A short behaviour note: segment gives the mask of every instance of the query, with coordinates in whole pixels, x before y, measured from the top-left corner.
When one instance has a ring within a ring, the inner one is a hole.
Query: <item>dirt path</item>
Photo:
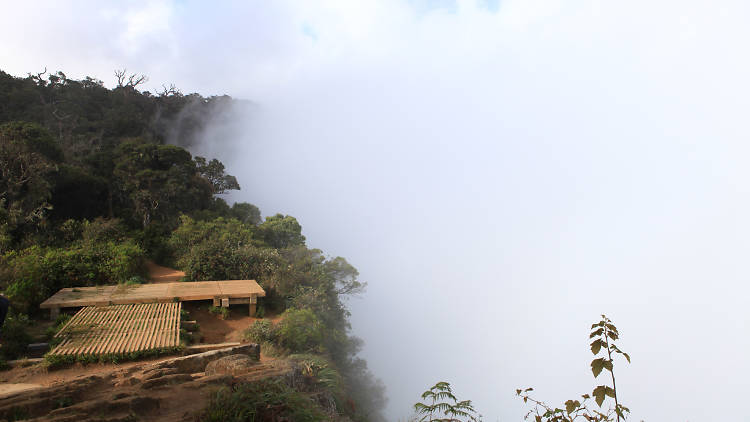
[[[181,280],[186,274],[182,271],[162,266],[161,266],[149,260],[146,264],[149,274],[149,278],[152,283],[161,283],[176,282]]]
[[[5,384],[0,384],[0,397],[7,396],[16,393],[35,389],[44,387],[40,384],[18,383]]]
[[[116,369],[124,369],[144,364],[145,363],[162,361],[174,356],[163,356],[114,364],[109,363],[105,364],[96,363],[88,364],[75,364],[69,367],[52,371],[51,372],[39,365],[28,367],[18,367],[5,371],[0,372],[0,396],[4,396],[10,394],[11,390],[22,387],[12,387],[15,386],[40,386],[44,387],[79,377],[83,376],[110,372]],[[6,391],[1,387],[8,386]]]

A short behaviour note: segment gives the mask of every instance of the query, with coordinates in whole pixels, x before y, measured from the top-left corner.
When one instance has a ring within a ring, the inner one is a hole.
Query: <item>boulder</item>
[[[235,354],[223,357],[208,363],[205,369],[206,376],[219,375],[232,375],[234,376],[244,374],[250,371],[258,362],[247,355],[243,354]]]

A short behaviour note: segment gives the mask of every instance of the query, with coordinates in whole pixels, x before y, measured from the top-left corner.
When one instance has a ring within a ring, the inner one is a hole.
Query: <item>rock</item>
[[[164,369],[157,369],[148,371],[144,371],[142,378],[144,381],[165,376],[166,375],[172,375],[178,373],[178,370],[175,368],[168,368]]]
[[[133,377],[130,377],[122,379],[114,384],[115,387],[120,387],[131,386],[136,384],[140,382],[141,381],[137,378]]]
[[[173,375],[168,375],[158,378],[151,379],[143,382],[141,385],[141,389],[149,389],[160,386],[174,384],[179,384],[191,381],[193,380],[192,376],[188,374],[175,374]]]
[[[240,375],[249,372],[258,362],[247,355],[241,354],[235,354],[223,357],[208,363],[205,369],[206,376],[219,375],[219,374],[236,375]]]
[[[201,389],[207,386],[212,385],[231,385],[233,380],[233,375],[223,375],[219,375],[205,376],[201,378],[196,379],[190,383],[185,384],[185,388],[197,389]]]
[[[188,374],[205,371],[206,365],[210,362],[231,354],[244,354],[259,360],[260,354],[260,346],[256,344],[247,344],[239,346],[217,350],[196,354],[168,360],[154,365],[154,369],[176,368],[178,373]]]

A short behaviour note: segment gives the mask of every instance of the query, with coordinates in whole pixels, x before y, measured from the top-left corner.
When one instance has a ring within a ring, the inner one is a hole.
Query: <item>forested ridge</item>
[[[61,72],[33,74],[21,79],[0,71],[0,288],[13,304],[3,334],[2,357],[10,360],[22,354],[26,326],[41,316],[38,305],[61,287],[142,282],[147,258],[185,271],[188,280],[255,279],[268,292],[261,309],[283,315],[281,324],[257,323],[248,333],[255,340],[287,354],[309,354],[324,373],[339,412],[353,420],[382,420],[384,389],[357,356],[361,341],[352,336],[343,297],[364,291],[357,270],[342,257],[328,257],[323,251],[308,247],[300,225],[294,217],[280,214],[262,218],[260,209],[249,203],[228,204],[221,195],[241,187],[242,182],[225,172],[224,164],[211,157],[193,156],[187,148],[196,143],[208,123],[238,101],[226,96],[206,97],[196,94],[185,95],[172,85],[155,94],[139,89],[146,78],[118,71],[116,88],[108,89],[97,78],[71,79]]]

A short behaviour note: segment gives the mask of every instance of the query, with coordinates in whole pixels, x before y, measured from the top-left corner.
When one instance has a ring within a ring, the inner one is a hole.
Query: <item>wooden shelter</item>
[[[61,341],[49,354],[56,355],[97,355],[118,354],[174,348],[180,346],[180,317],[181,303],[162,303],[92,306],[85,307],[72,317],[68,322],[55,336]]]
[[[213,300],[214,306],[227,307],[231,304],[248,304],[251,317],[255,314],[257,297],[265,297],[265,292],[255,280],[227,280],[222,281],[180,282],[154,284],[103,286],[68,288],[61,289],[39,306],[43,309],[50,309],[51,318],[55,318],[59,313],[60,308],[133,304],[166,303],[202,300]]]

